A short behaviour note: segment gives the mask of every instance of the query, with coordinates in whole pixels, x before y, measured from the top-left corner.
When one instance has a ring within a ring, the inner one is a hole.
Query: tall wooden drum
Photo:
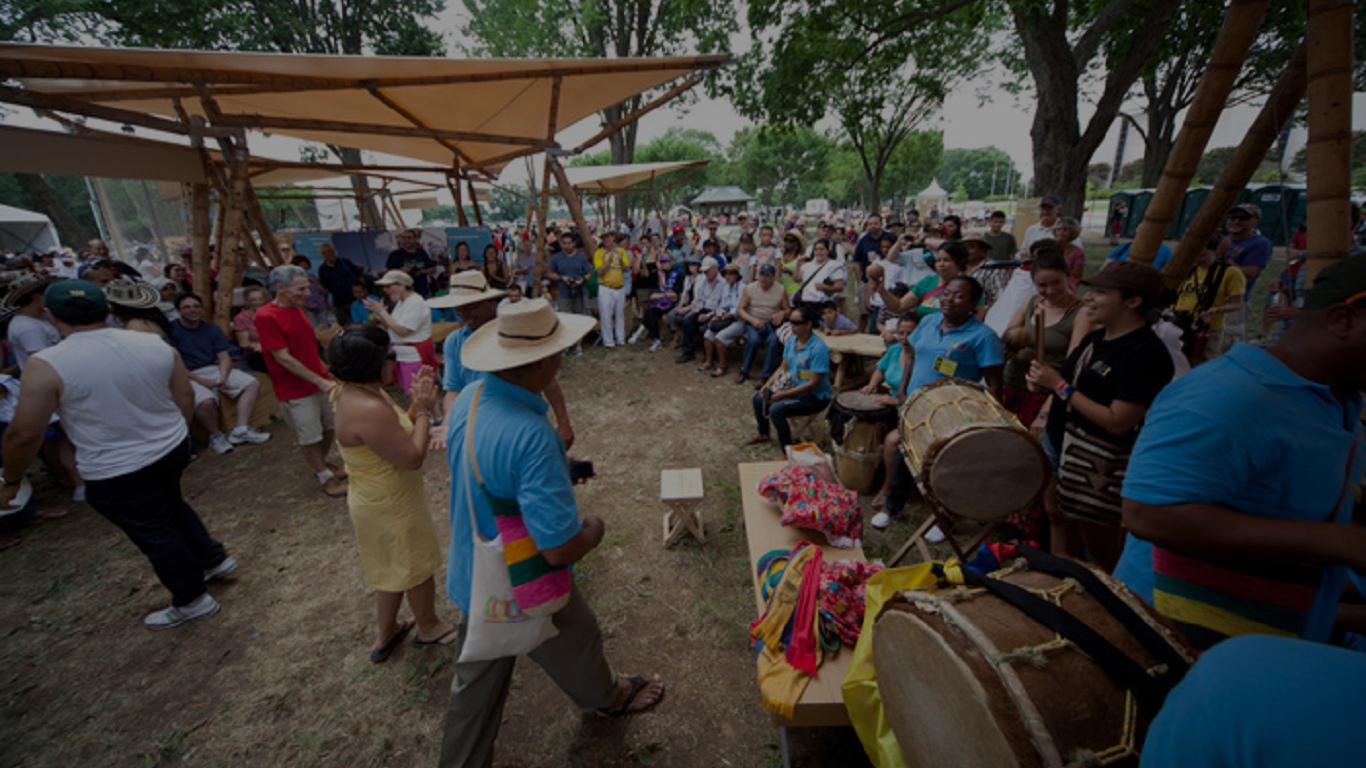
[[[1030,768],[1096,765],[1136,766],[1146,732],[1167,690],[1181,678],[1192,657],[1182,638],[1120,584],[1094,570],[1092,583],[1084,588],[1073,578],[1060,578],[1017,565],[992,575],[1043,599],[1093,630],[1132,666],[1127,670],[1151,687],[1132,690],[1119,682],[1122,678],[1053,630],[994,593],[973,585],[904,592],[886,606],[874,626],[872,656],[887,717],[908,766]],[[1128,609],[1128,625],[1095,597],[1094,592]],[[1114,659],[1098,653],[1113,666]]]
[[[888,431],[896,422],[896,407],[879,403],[876,395],[867,395],[857,391],[848,391],[837,394],[827,413],[836,461],[836,472],[841,484],[858,493],[870,493],[876,489],[876,470],[881,463],[884,439]]]
[[[901,443],[907,462],[928,501],[947,513],[978,521],[992,522],[1029,507],[1043,494],[1050,471],[1049,462],[1037,440],[982,385],[952,378],[938,380],[919,388],[902,408],[900,419]]]

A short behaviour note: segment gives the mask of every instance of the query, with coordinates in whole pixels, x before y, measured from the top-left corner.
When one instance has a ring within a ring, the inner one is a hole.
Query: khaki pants
[[[440,768],[486,768],[492,765],[495,743],[516,659],[510,657],[491,661],[457,664],[452,682],[440,762]],[[616,703],[619,692],[617,679],[605,659],[601,635],[596,617],[575,586],[567,605],[553,616],[560,634],[547,641],[529,655],[581,709],[606,708]],[[455,653],[459,655],[468,626],[468,618],[462,620]]]

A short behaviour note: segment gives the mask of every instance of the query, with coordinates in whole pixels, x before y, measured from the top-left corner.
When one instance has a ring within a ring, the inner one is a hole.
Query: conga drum
[[[1113,672],[1067,638],[993,592],[971,585],[904,592],[886,605],[873,626],[872,657],[886,714],[908,766],[982,766],[1024,768],[1099,765],[1136,766],[1146,732],[1166,693],[1180,679],[1191,662],[1191,653],[1179,635],[1120,583],[1082,565],[1095,579],[1088,583],[1031,570],[1020,562],[992,576],[1040,598],[1088,627],[1117,652],[1141,685],[1127,688]],[[1117,658],[1096,654],[1114,666]]]
[[[927,500],[949,514],[983,522],[997,521],[1032,505],[1044,493],[1050,471],[1049,462],[1037,440],[982,385],[948,377],[918,388],[900,412],[900,439],[907,463]]]
[[[877,396],[854,391],[838,393],[827,412],[836,460],[836,473],[841,484],[855,492],[869,493],[875,490],[876,470],[882,458],[882,448],[886,434],[896,421],[896,407],[877,402]]]

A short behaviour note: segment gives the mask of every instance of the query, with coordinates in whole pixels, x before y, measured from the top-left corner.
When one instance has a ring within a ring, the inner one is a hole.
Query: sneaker
[[[946,537],[943,531],[939,527],[938,525],[934,525],[924,536],[925,540],[931,543],[940,543],[944,541]]]
[[[77,486],[73,489],[72,498],[73,502],[86,502],[86,486],[82,484]]]
[[[225,578],[236,571],[238,567],[238,563],[232,557],[226,557],[222,562],[210,569],[204,571],[205,582]]]
[[[220,455],[234,450],[233,444],[229,440],[224,434],[220,433],[210,437],[209,442],[209,446],[213,452]]]
[[[333,476],[321,484],[322,489],[325,494],[332,497],[342,497],[347,495],[349,487],[349,483],[346,479]]]
[[[235,429],[228,435],[228,440],[231,444],[236,445],[245,443],[258,444],[266,442],[271,439],[271,435],[248,427],[249,428]]]
[[[887,512],[879,512],[873,516],[870,522],[873,528],[880,530],[884,530],[890,525],[891,517]]]
[[[642,325],[631,335],[627,342],[629,344],[634,344],[639,342],[644,339],[648,329]]]
[[[181,607],[173,606],[163,610],[151,613],[144,618],[144,623],[147,628],[153,630],[162,630],[172,628],[191,621],[208,617],[217,613],[220,609],[220,605],[206,592],[190,604]]]
[[[648,349],[648,352],[653,353],[657,352],[661,349],[663,345],[661,340],[656,339],[652,343]]]

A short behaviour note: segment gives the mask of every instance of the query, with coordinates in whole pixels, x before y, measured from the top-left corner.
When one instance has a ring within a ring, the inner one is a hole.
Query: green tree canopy
[[[732,144],[732,157],[739,165],[737,176],[741,186],[750,191],[766,206],[801,205],[806,199],[822,197],[825,191],[823,181],[832,144],[828,138],[813,129],[802,126],[763,126],[744,128],[737,132]]]
[[[1019,179],[1019,172],[1009,154],[993,146],[974,149],[944,149],[942,167],[939,173],[939,182],[943,188],[951,190],[963,189],[970,200],[982,200],[990,195],[1005,192],[1008,178]]]

